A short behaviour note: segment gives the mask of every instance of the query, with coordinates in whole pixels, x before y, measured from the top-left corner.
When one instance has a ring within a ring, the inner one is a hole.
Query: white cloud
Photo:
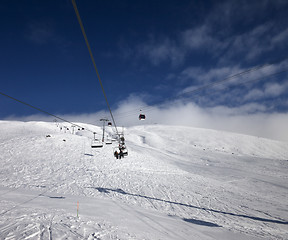
[[[288,29],[284,29],[284,30],[276,34],[272,39],[272,43],[275,44],[287,44],[288,34]]]
[[[184,46],[188,50],[198,50],[200,49],[211,54],[211,57],[220,57],[218,62],[228,63],[230,59],[234,59],[235,57],[249,60],[253,60],[265,53],[269,52],[280,46],[287,46],[287,40],[288,33],[287,29],[276,28],[275,25],[277,20],[271,18],[269,22],[265,22],[262,24],[256,25],[252,25],[252,28],[244,32],[235,32],[235,26],[248,20],[242,16],[250,15],[256,17],[261,10],[260,9],[267,10],[267,5],[263,3],[258,4],[245,2],[240,5],[228,1],[221,4],[218,4],[206,17],[205,21],[199,26],[183,31],[178,45]],[[280,4],[274,4],[278,6]]]
[[[170,62],[172,66],[176,66],[182,63],[184,59],[185,55],[185,51],[184,51],[174,42],[171,39],[167,38],[161,41],[156,41],[152,38],[147,42],[140,45],[139,44],[137,51],[139,56],[143,56],[149,59],[153,65],[158,65],[163,62],[168,61]]]
[[[286,83],[282,84],[282,85],[278,83],[269,83],[265,85],[265,89],[264,91],[266,95],[273,97],[279,96],[280,95],[284,92],[285,92],[288,86],[288,84]]]
[[[243,99],[246,101],[253,100],[260,100],[264,98],[274,97],[278,97],[284,93],[287,92],[288,87],[288,83],[286,82],[282,83],[282,84],[272,82],[274,83],[267,83],[262,87],[255,88],[250,90],[244,97]]]
[[[243,100],[247,101],[252,100],[256,100],[262,98],[264,96],[264,92],[259,89],[253,89],[249,91],[243,98]]]
[[[233,55],[244,54],[246,59],[250,60],[254,59],[258,57],[262,54],[269,51],[273,50],[273,46],[274,47],[271,43],[271,33],[270,33],[273,26],[270,22],[270,24],[265,24],[257,26],[253,29],[240,35],[234,36],[233,39],[233,43],[231,47],[232,50],[233,48]]]
[[[194,97],[191,94],[200,92],[205,93],[205,96],[198,95],[197,98],[198,103],[214,106],[225,103],[242,104],[248,101],[258,101],[264,99],[281,96],[283,94],[288,91],[288,82],[284,80],[286,76],[285,75],[277,76],[277,82],[275,78],[275,73],[281,72],[283,68],[287,68],[287,61],[284,61],[278,64],[268,65],[263,66],[260,68],[255,68],[251,71],[248,69],[242,69],[238,66],[224,67],[220,67],[207,70],[199,67],[189,67],[182,71],[177,80],[184,82],[186,87],[179,91],[178,96]],[[209,95],[203,91],[207,90]],[[214,94],[210,96],[209,92]]]
[[[149,106],[139,97],[135,96],[131,96],[119,104],[118,108],[113,111],[118,127],[127,127],[142,124],[156,124],[179,125],[228,131],[286,141],[288,141],[288,124],[288,113],[265,113],[260,111],[265,111],[265,106],[258,104],[247,104],[240,107],[232,108],[225,106],[217,106],[209,108],[202,108],[192,102],[185,103],[180,100],[169,102],[160,106]],[[102,111],[92,114],[70,115],[60,115],[65,119],[74,122],[92,123],[101,126],[99,119],[105,117],[110,117],[106,111]],[[10,120],[21,120],[30,121],[32,120],[53,121],[53,117],[48,117],[41,115],[34,115],[26,117],[18,117],[10,118]],[[138,121],[138,115],[141,108],[146,115],[146,121]]]
[[[202,108],[192,103],[185,104],[178,101],[179,102],[170,102],[163,108],[155,108],[151,111],[147,112],[147,119],[148,123],[153,123],[190,126],[195,127],[205,128],[228,131],[258,136],[275,139],[286,141],[288,141],[287,133],[288,129],[287,123],[288,121],[288,114],[281,114],[277,113],[273,114],[265,113],[254,113],[255,109],[265,109],[265,107],[258,104],[250,104],[237,108],[230,108],[223,106],[219,106],[211,108]]]
[[[216,41],[218,43],[217,39],[213,38],[209,32],[207,26],[205,25],[203,25],[197,28],[189,29],[188,29],[182,33],[182,43],[189,48],[194,49],[196,49],[201,48],[201,47],[210,45],[212,48],[215,44]]]
[[[233,66],[229,67],[226,67],[212,68],[208,70],[203,68],[197,67],[189,67],[185,69],[181,72],[180,77],[183,80],[191,79],[196,80],[197,83],[199,83],[203,84],[221,80],[233,75],[234,74],[241,72],[240,68],[237,66]]]
[[[282,20],[281,16],[272,18],[266,13],[277,10],[288,4],[280,1],[244,1],[240,4],[233,1],[226,1],[213,5],[213,8],[209,8],[205,17],[198,25],[192,25],[185,29],[177,28],[168,35],[160,36],[156,33],[151,34],[141,43],[134,48],[137,56],[148,58],[151,63],[156,66],[164,62],[168,62],[175,66],[185,63],[186,60],[196,52],[204,53],[211,60],[216,60],[218,64],[230,65],[232,61],[249,62],[253,62],[262,56],[268,53],[274,54],[276,50],[278,51],[287,47],[287,43],[288,31],[284,24],[279,24]]]

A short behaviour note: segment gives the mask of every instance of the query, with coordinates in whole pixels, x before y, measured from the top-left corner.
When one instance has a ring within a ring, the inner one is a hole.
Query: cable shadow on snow
[[[184,221],[187,222],[198,225],[212,227],[221,227],[220,225],[213,223],[201,220],[193,219],[191,219],[183,218]]]
[[[42,194],[38,195],[42,197],[47,197],[51,199],[64,199],[67,197],[59,196],[51,196]]]
[[[208,211],[225,215],[229,215],[232,216],[245,218],[257,221],[274,223],[288,225],[288,221],[283,220],[271,219],[264,218],[252,216],[241,214],[239,214],[228,212],[212,209],[210,208],[200,207],[193,205],[166,200],[148,196],[137,194],[126,192],[124,190],[120,189],[103,188],[99,187],[89,187],[95,189],[100,192],[109,194],[111,192],[115,192],[120,194],[143,198],[151,200],[158,201],[166,203],[178,205],[182,206],[201,210]],[[185,221],[193,223],[194,219],[182,219]]]
[[[95,155],[86,153],[83,155],[87,156],[91,156],[91,157]]]

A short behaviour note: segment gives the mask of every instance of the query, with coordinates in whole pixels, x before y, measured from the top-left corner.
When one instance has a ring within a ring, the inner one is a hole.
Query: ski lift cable
[[[38,111],[51,116],[64,122],[70,123],[70,124],[80,128],[84,128],[83,127],[79,125],[65,119],[50,113],[40,108],[34,106],[30,104],[18,99],[11,96],[2,92],[0,92],[0,94],[13,100],[25,105]],[[92,131],[88,129],[86,130],[93,133],[93,131]]]
[[[193,90],[185,92],[181,95],[193,94],[208,88],[215,86],[220,85],[233,79],[241,76],[255,71],[272,65],[273,64],[265,64],[263,65],[254,67],[244,71],[220,80],[215,82],[209,83]],[[242,85],[251,82],[257,81],[268,78],[268,77],[272,77],[277,75],[288,71],[288,68],[285,68],[280,71],[272,73],[260,78],[250,80],[236,84],[237,85]],[[134,115],[136,111],[139,111],[139,108],[132,110],[125,112],[124,112],[117,114],[117,118],[125,118],[125,117]],[[156,107],[154,106],[144,106],[140,108],[146,111],[146,112],[149,111],[154,110],[152,109]],[[167,100],[172,100],[172,98],[171,98]]]
[[[254,79],[239,83],[236,85],[243,85],[251,82],[255,82],[266,78],[275,76],[288,71],[288,69],[284,69],[284,70],[267,75],[266,76],[255,79]],[[135,109],[129,111],[120,113],[117,116],[118,119],[126,118],[132,116],[136,115],[134,114],[140,109]],[[201,90],[208,88],[208,86],[205,88],[204,89],[204,86],[201,87],[185,93],[185,95],[189,93],[192,94],[199,92]],[[154,105],[152,106],[141,107],[143,108],[141,109],[145,109],[146,112],[149,112],[154,110],[156,106]],[[192,95],[194,96],[186,97],[184,98],[186,99],[190,99],[195,97],[198,95]],[[212,84],[217,86],[216,82]],[[211,86],[211,85],[209,86],[210,88]],[[160,105],[161,107],[161,104]]]
[[[251,82],[255,82],[266,78],[275,76],[288,71],[288,68],[285,68],[280,71],[270,74],[266,75],[266,76],[254,79],[239,83],[236,84],[238,85],[243,85]],[[187,92],[184,94],[182,95],[187,95],[188,93],[193,94],[201,91],[202,90],[207,89],[212,86],[219,85],[224,83],[224,79],[220,79],[222,80],[209,84],[205,85],[191,91]],[[139,111],[139,108],[124,112],[122,112],[118,114],[116,114],[117,118],[117,119],[121,119],[136,115],[134,114]],[[145,110],[145,112],[149,112],[154,110],[156,106],[154,105],[152,106],[143,106],[142,105],[141,110]],[[244,72],[241,72],[229,77],[225,78],[225,81],[231,80],[233,76],[234,79],[237,76],[244,75]],[[266,65],[255,67],[253,71],[257,70],[255,69],[257,68],[258,69],[269,66],[268,65],[267,63]],[[195,97],[198,95],[194,95],[189,97],[190,99]],[[246,71],[252,72],[252,69],[249,70],[251,71],[247,70],[246,69],[245,73],[249,73]],[[188,98],[187,96],[186,99]]]
[[[190,91],[185,92],[184,94],[192,93],[203,90],[203,89],[229,81],[233,79],[241,76],[255,71],[272,65],[273,64],[264,64],[262,65],[256,66],[246,70],[233,75],[227,77],[218,81],[211,83],[209,83],[198,88]],[[116,115],[118,116],[135,113],[135,111],[139,111],[139,109],[138,107],[137,109],[132,110],[125,112],[123,112]],[[146,110],[151,108],[151,106],[141,106],[140,109]]]
[[[236,74],[215,82],[209,83],[193,90],[188,91],[182,94],[183,95],[194,93],[202,90],[208,88],[218,85],[223,84],[221,83],[227,82],[233,79],[241,76],[255,71],[269,66],[272,64],[267,64],[253,68],[247,70]],[[268,77],[279,74],[280,73],[288,71],[288,68],[284,69],[278,72],[274,72],[263,77],[258,78],[247,81],[247,82],[251,81],[256,81],[267,78]],[[237,84],[235,85],[238,85],[242,84],[241,82]]]
[[[288,69],[287,69],[271,74],[267,75],[267,76],[254,79],[245,81],[237,84],[237,86],[242,85],[244,85],[250,83],[259,81],[263,79],[265,79],[269,77],[273,77],[277,75],[281,74],[288,71]],[[184,98],[186,99],[190,99],[197,96],[198,95],[193,95],[191,98],[191,96],[189,97]]]
[[[103,85],[97,68],[93,55],[91,49],[86,33],[80,16],[75,0],[71,0],[79,23],[83,36],[85,40],[86,45],[88,49],[94,68],[100,84],[104,97],[112,119],[114,126],[116,130],[117,135],[119,135],[117,128],[117,126],[108,101]]]

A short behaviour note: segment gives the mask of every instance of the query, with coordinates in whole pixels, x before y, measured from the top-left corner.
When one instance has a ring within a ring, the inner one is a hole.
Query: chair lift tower
[[[104,118],[99,120],[102,121],[103,121],[103,129],[102,142],[104,142],[105,126],[105,122],[110,121],[108,119]]]

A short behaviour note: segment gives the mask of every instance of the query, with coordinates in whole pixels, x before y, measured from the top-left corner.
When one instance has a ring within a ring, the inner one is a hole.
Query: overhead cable
[[[9,95],[2,92],[0,92],[0,94],[13,100],[25,105],[38,111],[46,114],[51,116],[64,122],[70,123],[71,124],[77,127],[82,128],[83,128],[83,127],[79,125],[65,119],[50,113],[46,111],[32,105],[21,100],[15,98]],[[87,130],[87,131],[92,132],[94,132],[88,129]]]
[[[77,17],[82,33],[85,40],[85,42],[89,52],[93,65],[98,78],[102,91],[105,98],[106,103],[110,113],[112,121],[113,121],[114,126],[116,130],[117,135],[119,135],[117,128],[117,126],[108,101],[103,85],[97,68],[93,55],[91,49],[86,33],[80,16],[75,0],[71,0]]]
[[[233,79],[241,76],[272,65],[273,64],[265,64],[263,65],[257,66],[244,71],[230,76],[215,82],[209,83],[205,85],[199,87],[190,91],[185,92],[180,95],[182,95],[193,94],[208,88],[225,83]],[[285,68],[280,71],[269,74],[263,77],[261,77],[243,82],[238,83],[235,85],[242,85],[251,82],[253,82],[268,78],[268,77],[272,77],[288,71],[288,68]],[[119,113],[116,118],[123,118],[134,115],[136,111],[140,110],[138,109],[140,108],[136,109],[125,112]],[[146,111],[150,111],[156,107],[157,106],[141,106],[143,107],[139,107],[142,109]],[[175,98],[169,98],[165,100],[167,101],[172,100]]]

